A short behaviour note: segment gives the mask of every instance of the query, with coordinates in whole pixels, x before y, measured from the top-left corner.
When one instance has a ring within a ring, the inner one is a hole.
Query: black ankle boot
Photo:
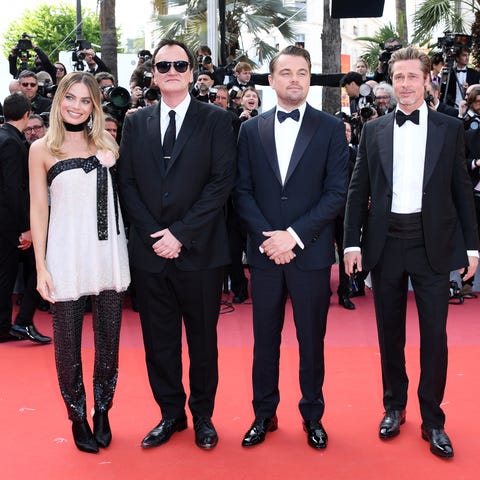
[[[95,439],[97,443],[100,447],[104,448],[108,447],[111,441],[112,437],[108,416],[108,411],[96,411],[93,416],[94,434]]]
[[[81,420],[79,421],[73,421],[72,426],[72,431],[75,444],[79,450],[89,453],[98,453],[99,449],[97,443],[95,439],[88,423],[86,420]]]

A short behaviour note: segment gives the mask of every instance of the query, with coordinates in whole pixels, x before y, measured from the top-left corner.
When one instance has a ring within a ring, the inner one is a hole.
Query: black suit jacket
[[[466,168],[463,125],[458,120],[429,109],[428,114],[428,127],[423,185],[422,218],[425,245],[428,259],[432,269],[441,274],[469,265],[465,250],[476,250],[478,246],[477,229],[470,180]],[[392,203],[393,173],[393,132],[395,115],[392,113],[366,123],[364,127],[348,195],[345,220],[344,248],[361,245],[363,270],[371,270],[378,262],[386,240]]]
[[[160,272],[168,261],[154,254],[152,246],[158,239],[151,239],[150,234],[166,228],[183,244],[179,258],[174,260],[180,270],[197,270],[218,267],[229,263],[228,239],[222,208],[233,186],[236,157],[235,143],[229,114],[218,107],[191,99],[187,113],[177,137],[172,156],[165,170],[160,131],[160,104],[142,109],[125,119],[120,150],[119,171],[119,181],[120,191],[131,227],[128,246],[132,265],[149,272]]]
[[[450,74],[450,78],[446,86],[444,95],[446,95],[445,103],[451,106],[455,106],[456,93],[457,77],[456,72],[454,67]],[[471,68],[467,68],[466,83],[469,85],[480,83],[480,72],[476,71],[477,70]]]
[[[17,237],[21,233],[29,230],[29,200],[28,167],[27,161],[28,155],[27,149],[23,140],[23,135],[17,128],[7,122],[0,130],[0,227],[2,232]]]
[[[349,153],[343,123],[331,115],[318,111],[307,104],[301,127],[293,150],[284,185],[282,185],[276,151],[274,134],[275,108],[245,122],[241,126],[238,145],[239,163],[234,199],[238,213],[246,225],[248,234],[248,263],[259,268],[272,268],[277,265],[258,250],[265,238],[261,231],[284,230],[291,226],[304,244],[305,249],[295,248],[297,266],[304,270],[322,269],[335,262],[334,247],[334,220],[344,207],[348,180]]]

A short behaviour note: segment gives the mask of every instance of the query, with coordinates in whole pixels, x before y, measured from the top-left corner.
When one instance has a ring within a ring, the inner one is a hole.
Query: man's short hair
[[[353,82],[357,84],[359,86],[363,84],[363,80],[362,75],[357,72],[351,71],[344,75],[340,81],[340,87],[346,87],[344,86]]]
[[[465,52],[466,53],[470,54],[471,53],[471,49],[465,46],[461,47],[460,47],[455,50],[455,58],[458,58],[461,54]]]
[[[306,49],[292,45],[285,48],[274,56],[270,61],[269,68],[270,74],[273,74],[278,58],[282,55],[287,55],[303,57],[306,61],[308,65],[309,72],[311,72],[311,60],[309,52]]]
[[[423,73],[425,79],[430,73],[430,60],[427,54],[415,48],[411,47],[406,47],[393,52],[388,64],[390,77],[392,77],[394,64],[398,61],[409,60],[419,60],[421,64],[421,69]]]
[[[444,63],[444,61],[443,54],[438,52],[432,55],[430,59],[431,65],[431,66],[436,65],[437,65],[440,63]]]
[[[201,75],[205,75],[209,77],[211,80],[215,80],[215,77],[213,72],[211,72],[202,70],[198,72],[198,74],[197,81],[199,76],[200,77]]]
[[[240,62],[235,65],[234,70],[235,73],[240,73],[244,71],[252,71],[252,69],[251,65],[247,62]]]
[[[29,116],[29,120],[38,120],[41,124],[43,126],[47,126],[45,125],[45,121],[44,119],[41,115],[37,114],[32,114]]]
[[[207,45],[200,45],[197,50],[197,52],[202,52],[203,54],[211,56],[212,55],[210,47]]]
[[[21,92],[17,92],[13,94],[8,96],[4,100],[3,106],[4,116],[6,122],[11,121],[17,121],[23,118],[25,114],[31,111],[31,104],[28,98]]]
[[[107,72],[100,72],[96,74],[95,73],[95,78],[98,84],[103,80],[111,80],[114,86],[116,83],[115,78],[111,73]]]
[[[391,99],[394,99],[394,93],[392,85],[386,82],[380,82],[373,90],[375,96],[377,95],[377,91],[379,90],[383,90],[389,95]]]
[[[188,60],[190,64],[190,70],[192,70],[195,62],[194,57],[192,53],[186,45],[185,43],[172,39],[162,39],[159,43],[155,49],[153,53],[153,63],[159,50],[165,46],[178,46],[184,50],[187,56]],[[202,46],[198,49],[203,48]]]
[[[30,78],[32,77],[36,79],[34,80],[37,80],[37,76],[35,72],[28,70],[24,70],[19,74],[18,79],[19,81],[24,78]]]

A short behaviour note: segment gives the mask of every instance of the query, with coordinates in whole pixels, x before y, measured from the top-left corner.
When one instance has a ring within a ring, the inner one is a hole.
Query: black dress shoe
[[[248,293],[244,292],[240,292],[240,293],[234,295],[232,302],[235,304],[240,304],[247,300],[249,297]]]
[[[194,417],[195,442],[198,447],[206,450],[213,449],[217,445],[218,441],[218,436],[214,426],[213,425],[210,418],[206,417]]]
[[[12,335],[9,331],[5,331],[7,332],[1,332],[0,335],[0,343],[4,343],[14,341],[22,340],[24,339],[17,336]]]
[[[278,420],[276,415],[271,418],[256,418],[250,428],[245,435],[242,441],[242,446],[247,447],[251,447],[263,442],[265,439],[267,432],[272,432],[278,429]]]
[[[345,309],[352,310],[356,308],[354,304],[350,299],[348,295],[344,294],[345,295],[339,295],[338,299],[339,303],[339,305],[343,306]]]
[[[75,444],[79,450],[89,453],[98,453],[99,449],[97,443],[95,439],[88,423],[85,419],[84,421],[74,421],[72,424],[72,431]]]
[[[94,436],[96,441],[99,446],[103,448],[107,448],[111,442],[112,436],[111,430],[108,417],[108,411],[95,411],[93,416]]]
[[[351,298],[356,297],[365,296],[365,290],[364,288],[360,288],[356,290],[351,292],[349,295]]]
[[[17,337],[21,339],[26,339],[30,340],[34,342],[44,344],[49,343],[53,340],[51,338],[43,335],[38,332],[33,324],[25,326],[18,325],[14,324],[11,328],[9,333],[12,335]]]
[[[396,436],[400,433],[400,425],[404,424],[405,422],[406,413],[405,410],[387,410],[380,424],[379,429],[379,437],[382,439],[387,439],[392,438]]]
[[[187,421],[186,417],[183,417],[179,419],[173,419],[163,418],[159,424],[155,428],[151,430],[143,440],[141,444],[143,448],[149,448],[158,446],[168,442],[171,437],[173,433],[182,431],[187,428]]]
[[[307,440],[308,444],[313,448],[318,449],[325,449],[327,446],[328,436],[320,421],[314,420],[309,421],[305,421],[303,424],[303,428],[307,435]]]
[[[443,428],[429,428],[422,425],[421,432],[423,439],[430,442],[430,451],[434,454],[440,457],[446,458],[450,458],[454,456],[454,453],[451,441],[446,433]]]

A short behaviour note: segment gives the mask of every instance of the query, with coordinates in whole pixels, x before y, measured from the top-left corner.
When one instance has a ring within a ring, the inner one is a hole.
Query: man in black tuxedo
[[[480,72],[472,68],[468,67],[469,61],[470,49],[463,47],[456,50],[455,65],[451,70],[449,80],[446,86],[445,98],[441,100],[453,107],[458,108],[461,102],[465,97],[466,91],[469,85],[477,84],[480,83]]]
[[[0,130],[0,343],[18,339],[26,339],[43,344],[51,342],[51,338],[41,335],[36,329],[33,323],[33,317],[39,298],[36,285],[35,263],[30,230],[29,211],[29,201],[28,152],[23,131],[27,127],[31,110],[31,103],[23,93],[17,93],[6,97],[4,104],[4,113],[6,122]],[[25,291],[20,311],[12,326],[12,297],[20,259],[24,262],[25,280]]]
[[[371,270],[382,367],[384,415],[379,428],[380,439],[388,439],[396,436],[405,420],[408,382],[404,351],[408,276],[412,281],[420,322],[420,380],[418,390],[422,420],[421,435],[430,442],[431,453],[443,457],[453,457],[452,444],[444,429],[445,415],[441,408],[447,373],[447,343],[446,326],[448,306],[450,271],[465,267],[467,278],[473,275],[478,262],[478,236],[470,180],[466,169],[463,124],[457,120],[428,108],[424,100],[425,87],[429,81],[429,58],[412,47],[393,52],[389,70],[398,104],[396,112],[367,123],[364,128],[347,199],[344,242],[346,271],[352,275],[354,268]]]
[[[324,377],[324,363],[323,346],[330,295],[330,269],[335,260],[334,245],[334,221],[344,206],[348,180],[348,149],[343,122],[330,115],[316,110],[306,103],[310,82],[311,63],[309,54],[305,49],[289,46],[271,60],[269,81],[277,96],[278,106],[242,124],[238,144],[239,159],[237,181],[234,196],[238,213],[246,225],[248,238],[247,255],[251,271],[251,287],[253,304],[254,348],[253,373],[253,405],[255,418],[241,445],[248,447],[263,442],[267,432],[277,429],[276,411],[279,401],[278,383],[280,347],[286,300],[289,294],[292,303],[300,353],[300,385],[302,396],[299,406],[308,443],[312,448],[321,449],[327,447],[327,435],[321,422],[324,411],[323,383]]]
[[[142,446],[147,449],[167,442],[174,432],[187,428],[185,409],[186,396],[182,382],[182,317],[184,322],[190,357],[190,395],[188,404],[193,417],[196,445],[207,450],[216,446],[218,437],[211,421],[218,378],[216,327],[219,313],[225,265],[229,264],[228,238],[222,209],[233,186],[236,157],[235,143],[229,114],[215,106],[196,101],[188,94],[193,77],[194,57],[184,44],[173,40],[162,40],[154,52],[155,81],[162,93],[161,102],[126,117],[122,136],[119,175],[120,190],[131,226],[129,245],[131,267],[136,289],[145,347],[147,368],[151,387],[162,414],[162,421],[143,439]]]

